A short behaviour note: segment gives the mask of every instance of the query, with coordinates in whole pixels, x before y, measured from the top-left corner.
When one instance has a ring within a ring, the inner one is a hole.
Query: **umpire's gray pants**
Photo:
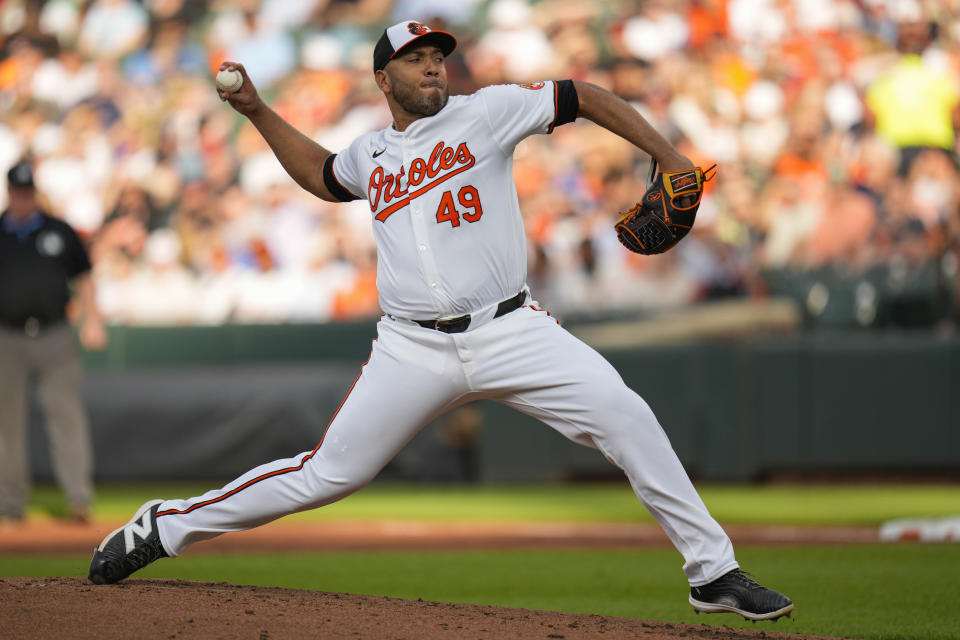
[[[71,508],[88,507],[92,497],[92,452],[88,421],[81,397],[81,365],[78,345],[72,328],[66,323],[46,329],[35,337],[29,337],[23,332],[0,327],[0,513],[14,519],[23,515],[28,499],[30,480],[27,440],[30,386],[35,381],[51,446],[55,474]]]

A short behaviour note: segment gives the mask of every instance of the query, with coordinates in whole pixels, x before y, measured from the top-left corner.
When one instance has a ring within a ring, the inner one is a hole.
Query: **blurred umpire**
[[[8,208],[0,217],[0,517],[9,521],[22,521],[28,498],[30,479],[27,445],[30,386],[34,382],[46,421],[56,476],[66,495],[71,520],[86,521],[92,494],[92,454],[88,422],[80,394],[81,364],[77,341],[65,314],[72,284],[82,306],[80,341],[88,349],[103,349],[106,344],[106,331],[96,303],[88,255],[74,230],[67,223],[43,213],[39,207],[30,163],[21,161],[7,172]]]

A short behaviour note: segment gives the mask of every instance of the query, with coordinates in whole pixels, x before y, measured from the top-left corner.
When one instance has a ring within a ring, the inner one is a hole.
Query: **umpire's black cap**
[[[7,179],[8,187],[13,188],[34,188],[33,172],[30,163],[26,161],[21,161],[11,167],[7,174]]]
[[[373,57],[373,68],[374,72],[382,69],[402,50],[415,42],[420,43],[432,42],[438,46],[446,57],[457,47],[457,40],[450,34],[443,31],[435,31],[419,21],[411,20],[405,20],[386,29],[376,44]]]

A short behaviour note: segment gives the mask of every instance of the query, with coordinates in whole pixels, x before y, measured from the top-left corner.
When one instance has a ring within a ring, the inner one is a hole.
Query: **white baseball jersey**
[[[438,114],[413,121],[403,133],[391,127],[361,136],[332,160],[332,176],[350,195],[368,199],[378,251],[378,287],[381,309],[392,316],[415,319],[451,317],[473,312],[515,295],[524,287],[526,276],[526,241],[512,171],[512,155],[518,142],[532,133],[550,133],[558,122],[558,82],[542,82],[533,84],[490,86],[468,96],[453,96]]]

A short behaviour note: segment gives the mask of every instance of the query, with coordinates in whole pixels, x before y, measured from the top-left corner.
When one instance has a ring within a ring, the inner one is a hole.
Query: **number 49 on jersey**
[[[480,219],[483,213],[482,207],[477,189],[471,185],[466,185],[460,189],[457,195],[457,200],[462,208],[471,211],[463,213],[455,207],[452,191],[444,191],[436,215],[437,223],[451,222],[452,227],[459,227],[461,217],[468,222],[473,223]]]

